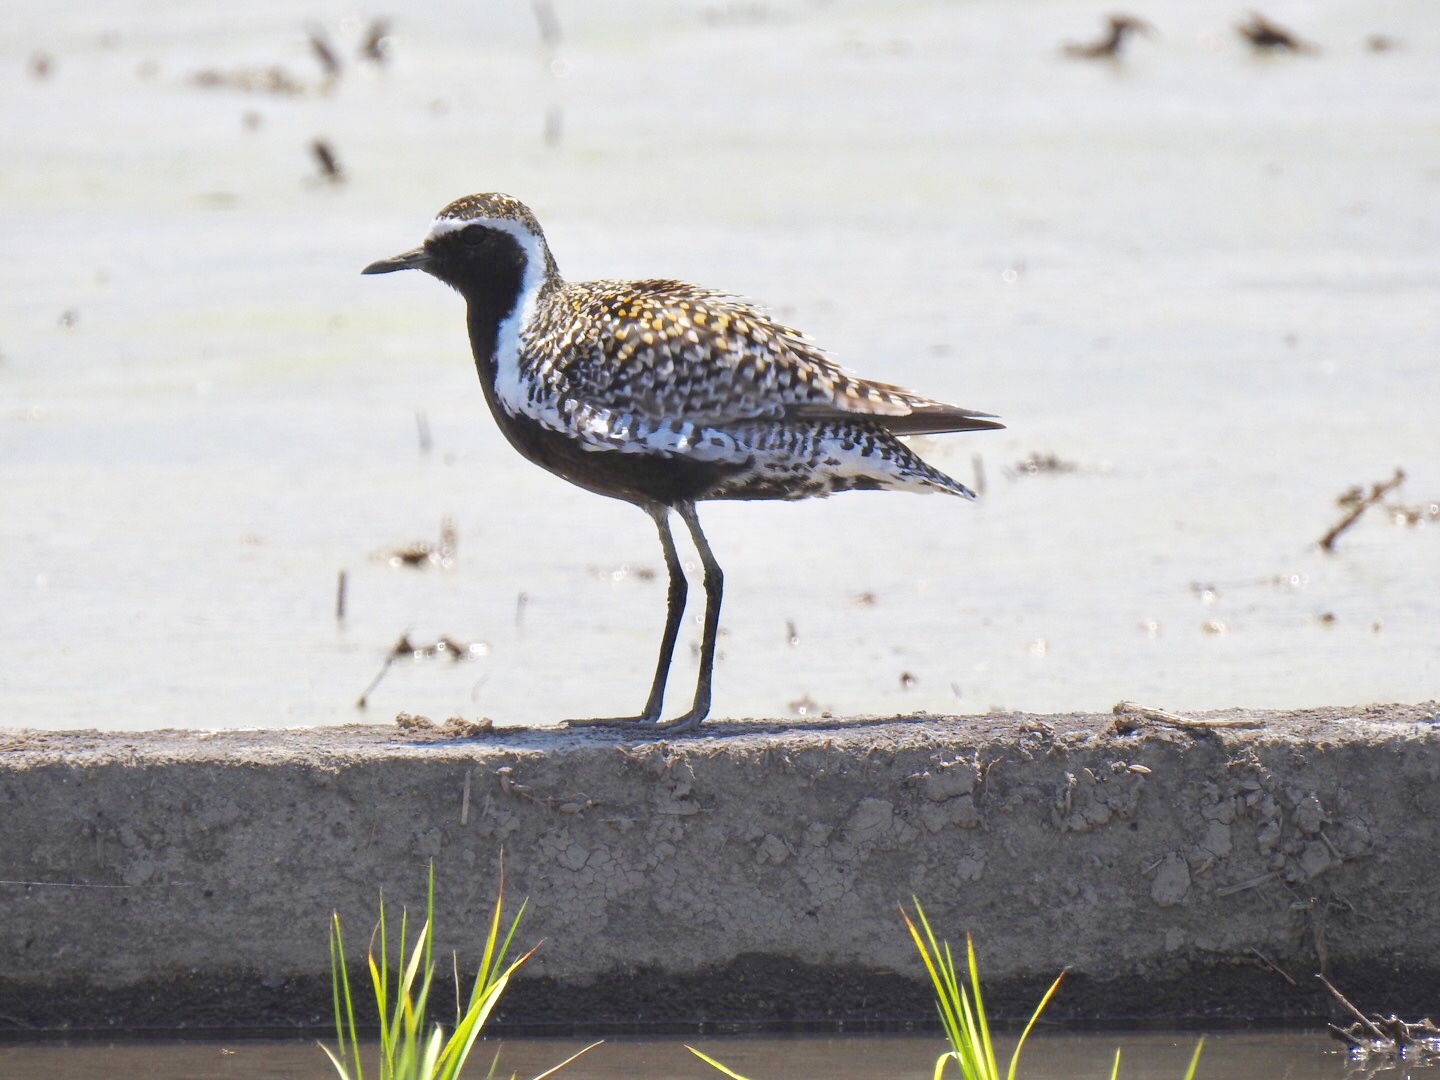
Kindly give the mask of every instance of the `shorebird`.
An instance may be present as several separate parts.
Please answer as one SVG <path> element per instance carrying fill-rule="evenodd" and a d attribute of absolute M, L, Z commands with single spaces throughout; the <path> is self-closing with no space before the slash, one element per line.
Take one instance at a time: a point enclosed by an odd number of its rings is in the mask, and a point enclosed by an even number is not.
<path fill-rule="evenodd" d="M 708 715 L 723 576 L 699 523 L 695 505 L 702 500 L 796 499 L 858 489 L 911 490 L 976 498 L 968 488 L 923 461 L 896 436 L 1001 428 L 990 415 L 923 397 L 900 387 L 861 378 L 839 366 L 807 338 L 736 296 L 672 280 L 565 282 L 536 219 L 525 205 L 502 193 L 463 196 L 440 211 L 419 248 L 365 266 L 364 275 L 421 269 L 457 290 L 466 302 L 469 337 L 484 396 L 501 431 L 522 457 L 585 489 L 637 505 L 655 522 L 668 572 L 667 615 L 649 698 L 638 716 L 568 722 L 681 733 L 697 728 Z M 706 607 L 695 696 L 688 712 L 662 723 L 663 695 L 688 591 L 668 519 L 673 510 L 687 526 L 702 562 Z"/>

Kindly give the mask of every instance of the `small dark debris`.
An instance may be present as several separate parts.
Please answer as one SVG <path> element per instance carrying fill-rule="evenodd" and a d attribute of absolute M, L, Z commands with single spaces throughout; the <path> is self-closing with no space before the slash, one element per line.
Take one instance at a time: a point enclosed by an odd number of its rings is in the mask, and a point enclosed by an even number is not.
<path fill-rule="evenodd" d="M 1302 53 L 1313 53 L 1319 51 L 1314 45 L 1300 39 L 1291 31 L 1275 23 L 1257 12 L 1251 11 L 1245 21 L 1236 25 L 1236 31 L 1258 50 L 1271 51 L 1288 51 Z"/>
<path fill-rule="evenodd" d="M 78 310 L 71 308 L 62 312 L 57 321 L 59 326 L 63 329 L 72 329 L 79 323 L 79 314 Z"/>
<path fill-rule="evenodd" d="M 1118 56 L 1128 35 L 1135 33 L 1151 34 L 1154 28 L 1142 19 L 1121 13 L 1115 13 L 1107 17 L 1107 33 L 1103 37 L 1088 43 L 1066 43 L 1063 47 L 1063 54 L 1074 58 L 1093 59 L 1112 58 Z"/>
<path fill-rule="evenodd" d="M 1022 476 L 1032 476 L 1044 474 L 1065 474 L 1077 472 L 1081 469 L 1078 463 L 1061 459 L 1053 453 L 1034 454 L 1013 466 L 1006 466 L 1005 474 L 1012 479 Z"/>
<path fill-rule="evenodd" d="M 819 704 L 807 693 L 802 697 L 788 702 L 787 709 L 793 714 L 799 716 L 814 716 L 820 714 Z"/>
<path fill-rule="evenodd" d="M 54 71 L 54 60 L 52 56 L 43 52 L 36 52 L 29 57 L 28 67 L 31 77 L 38 80 L 44 80 L 50 77 Z"/>
<path fill-rule="evenodd" d="M 327 141 L 321 138 L 314 138 L 310 145 L 311 151 L 317 162 L 323 177 L 329 182 L 338 183 L 344 180 L 344 173 L 333 150 Z"/>
<path fill-rule="evenodd" d="M 1365 38 L 1366 48 L 1372 52 L 1386 52 L 1400 48 L 1400 42 L 1391 36 L 1383 34 L 1371 34 Z"/>
<path fill-rule="evenodd" d="M 903 671 L 899 677 L 899 684 L 902 690 L 910 690 L 916 685 L 918 680 L 914 674 L 908 671 Z"/>
<path fill-rule="evenodd" d="M 854 601 L 857 605 L 864 607 L 874 607 L 879 599 L 873 591 L 866 591 L 860 593 L 855 596 Z"/>
<path fill-rule="evenodd" d="M 338 78 L 343 69 L 341 60 L 329 41 L 326 33 L 321 27 L 312 26 L 307 29 L 307 36 L 311 51 L 321 66 L 327 79 L 332 80 Z"/>
<path fill-rule="evenodd" d="M 416 541 L 408 545 L 389 550 L 380 555 L 393 567 L 407 566 L 415 569 L 433 565 L 443 569 L 449 569 L 455 564 L 458 535 L 453 518 L 447 515 L 442 521 L 440 538 L 437 544 L 427 541 Z"/>
<path fill-rule="evenodd" d="M 368 29 L 359 51 L 362 58 L 378 65 L 386 62 L 393 51 L 395 42 L 391 32 L 389 20 L 383 17 L 374 19 Z"/>
<path fill-rule="evenodd" d="M 1404 504 L 1397 502 L 1388 502 L 1382 505 L 1384 509 L 1391 517 L 1395 524 L 1409 527 L 1422 526 L 1432 522 L 1440 521 L 1440 500 L 1425 504 Z"/>
<path fill-rule="evenodd" d="M 798 646 L 800 639 L 796 626 L 793 620 L 786 619 L 787 644 L 792 647 Z"/>
<path fill-rule="evenodd" d="M 337 621 L 344 621 L 346 616 L 348 584 L 348 572 L 342 569 L 338 574 L 336 596 L 336 603 L 335 616 Z"/>
<path fill-rule="evenodd" d="M 357 708 L 367 708 L 369 696 L 379 684 L 392 665 L 398 660 L 408 657 L 417 661 L 431 657 L 448 656 L 454 661 L 486 655 L 489 651 L 487 643 L 479 642 L 466 646 L 447 636 L 442 636 L 432 644 L 418 645 L 411 640 L 408 631 L 400 636 L 387 655 L 379 671 L 356 701 Z"/>
<path fill-rule="evenodd" d="M 553 5 L 549 0 L 532 0 L 532 6 L 535 16 L 540 37 L 543 45 L 548 48 L 555 48 L 560 44 L 562 37 L 561 26 Z"/>
<path fill-rule="evenodd" d="M 310 88 L 280 67 L 273 65 L 260 68 L 244 68 L 226 72 L 214 69 L 206 69 L 195 73 L 190 80 L 195 85 L 206 88 L 234 89 L 249 92 L 267 93 L 285 96 L 298 96 L 308 93 Z"/>

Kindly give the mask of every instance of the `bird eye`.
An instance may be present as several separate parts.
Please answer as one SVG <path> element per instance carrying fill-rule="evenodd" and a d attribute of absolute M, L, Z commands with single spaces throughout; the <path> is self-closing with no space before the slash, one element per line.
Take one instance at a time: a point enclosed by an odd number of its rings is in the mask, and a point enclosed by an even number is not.
<path fill-rule="evenodd" d="M 473 225 L 461 230 L 462 241 L 468 246 L 475 247 L 486 243 L 491 231 L 482 225 Z"/>

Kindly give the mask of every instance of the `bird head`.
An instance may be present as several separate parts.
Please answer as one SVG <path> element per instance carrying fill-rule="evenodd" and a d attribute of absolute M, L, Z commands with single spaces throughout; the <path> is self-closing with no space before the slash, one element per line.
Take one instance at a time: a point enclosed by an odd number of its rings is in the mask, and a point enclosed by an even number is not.
<path fill-rule="evenodd" d="M 559 277 L 538 221 L 525 205 L 511 197 L 497 192 L 464 196 L 439 211 L 420 247 L 369 264 L 361 274 L 378 274 L 410 269 L 420 269 L 457 289 L 467 297 L 499 287 L 527 293 L 543 279 Z"/>

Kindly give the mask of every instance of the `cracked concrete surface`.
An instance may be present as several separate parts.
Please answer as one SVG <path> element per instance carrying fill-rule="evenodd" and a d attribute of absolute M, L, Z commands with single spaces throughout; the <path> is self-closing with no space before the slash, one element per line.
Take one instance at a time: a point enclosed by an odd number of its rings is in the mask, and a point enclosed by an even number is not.
<path fill-rule="evenodd" d="M 918 896 L 942 936 L 974 934 L 994 1007 L 1019 1012 L 1062 966 L 1072 969 L 1054 1016 L 1303 1017 L 1325 1014 L 1312 974 L 1323 969 L 1365 1007 L 1422 1011 L 1440 989 L 1440 842 L 1440 723 L 1431 704 L 1212 715 L 1254 720 L 1256 727 L 1191 729 L 1152 723 L 1123 734 L 1108 716 L 1064 715 L 711 723 L 699 737 L 643 744 L 600 732 L 500 729 L 466 741 L 437 731 L 376 726 L 216 733 L 0 733 L 0 1029 L 65 1026 L 228 1027 L 324 1023 L 328 1011 L 326 917 L 338 910 L 358 951 L 374 919 L 377 897 L 418 910 L 428 861 L 436 865 L 438 948 L 472 957 L 489 913 L 503 848 L 508 897 L 531 899 L 518 941 L 545 941 L 506 1001 L 505 1022 L 651 1025 L 704 1022 L 929 1019 L 928 994 L 896 907 Z"/>

